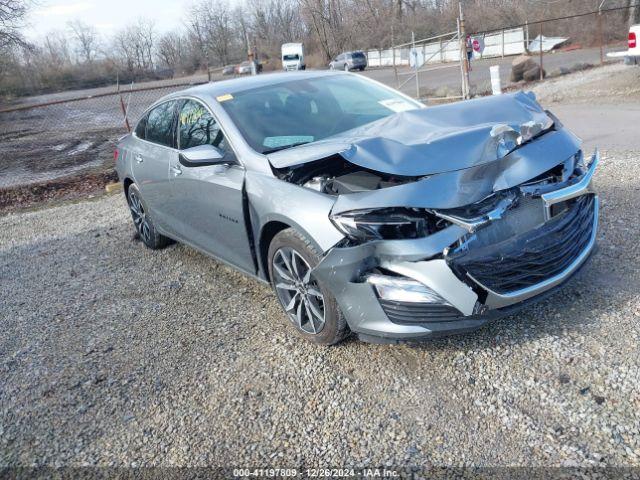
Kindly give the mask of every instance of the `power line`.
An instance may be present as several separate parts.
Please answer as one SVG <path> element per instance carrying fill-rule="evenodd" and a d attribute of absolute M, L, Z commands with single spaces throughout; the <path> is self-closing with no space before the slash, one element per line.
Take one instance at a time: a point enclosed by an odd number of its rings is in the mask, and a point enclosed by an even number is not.
<path fill-rule="evenodd" d="M 581 17 L 597 14 L 630 9 L 632 8 L 639 7 L 640 3 L 621 7 L 615 7 L 587 12 L 583 13 L 553 18 L 538 20 L 534 21 L 500 28 L 496 29 L 475 32 L 475 34 L 484 34 L 504 30 L 512 29 L 526 26 L 527 25 L 533 25 L 560 20 L 563 20 Z"/>

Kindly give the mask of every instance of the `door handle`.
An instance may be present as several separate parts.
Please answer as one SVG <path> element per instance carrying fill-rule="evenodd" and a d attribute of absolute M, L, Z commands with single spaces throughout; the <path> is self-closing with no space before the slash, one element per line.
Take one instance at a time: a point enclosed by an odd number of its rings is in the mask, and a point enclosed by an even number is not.
<path fill-rule="evenodd" d="M 178 166 L 171 165 L 170 169 L 174 176 L 177 176 L 182 174 L 182 171 L 180 167 Z"/>
<path fill-rule="evenodd" d="M 144 159 L 143 158 L 140 154 L 136 154 L 134 158 L 135 158 L 136 162 L 139 164 L 143 163 Z"/>

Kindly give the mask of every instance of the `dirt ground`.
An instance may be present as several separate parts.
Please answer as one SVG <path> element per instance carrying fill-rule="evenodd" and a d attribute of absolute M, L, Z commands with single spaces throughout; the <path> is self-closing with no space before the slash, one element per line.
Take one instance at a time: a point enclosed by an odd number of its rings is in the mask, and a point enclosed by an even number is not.
<path fill-rule="evenodd" d="M 0 212 L 31 207 L 39 202 L 78 198 L 88 193 L 95 195 L 104 190 L 105 184 L 116 179 L 113 154 L 116 140 L 127 133 L 119 95 L 84 99 L 80 101 L 52 105 L 39 108 L 0 113 Z M 131 125 L 149 105 L 167 94 L 187 86 L 158 89 L 123 95 L 123 100 L 128 109 Z M 46 102 L 56 100 L 55 96 L 39 97 Z"/>

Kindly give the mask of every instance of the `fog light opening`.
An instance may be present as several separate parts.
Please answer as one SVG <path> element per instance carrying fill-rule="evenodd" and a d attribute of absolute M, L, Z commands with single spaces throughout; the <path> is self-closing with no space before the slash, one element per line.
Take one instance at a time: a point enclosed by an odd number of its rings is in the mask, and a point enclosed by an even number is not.
<path fill-rule="evenodd" d="M 450 305 L 447 301 L 427 286 L 415 280 L 405 277 L 395 277 L 377 274 L 370 274 L 365 277 L 365 281 L 374 287 L 379 298 L 383 300 L 412 303 L 426 303 L 433 304 Z"/>

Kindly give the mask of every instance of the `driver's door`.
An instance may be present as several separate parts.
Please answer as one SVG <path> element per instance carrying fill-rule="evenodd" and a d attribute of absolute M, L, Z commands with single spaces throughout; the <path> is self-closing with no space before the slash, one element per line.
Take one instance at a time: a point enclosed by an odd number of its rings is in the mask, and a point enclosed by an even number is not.
<path fill-rule="evenodd" d="M 226 165 L 188 166 L 178 158 L 169 166 L 173 223 L 181 240 L 193 245 L 246 271 L 255 273 L 256 269 L 250 247 L 243 207 L 244 167 L 239 165 L 218 124 L 208 109 L 200 102 L 190 99 L 184 101 L 179 107 L 177 126 L 178 148 L 182 150 L 201 145 L 210 144 L 222 150 L 230 163 Z"/>

